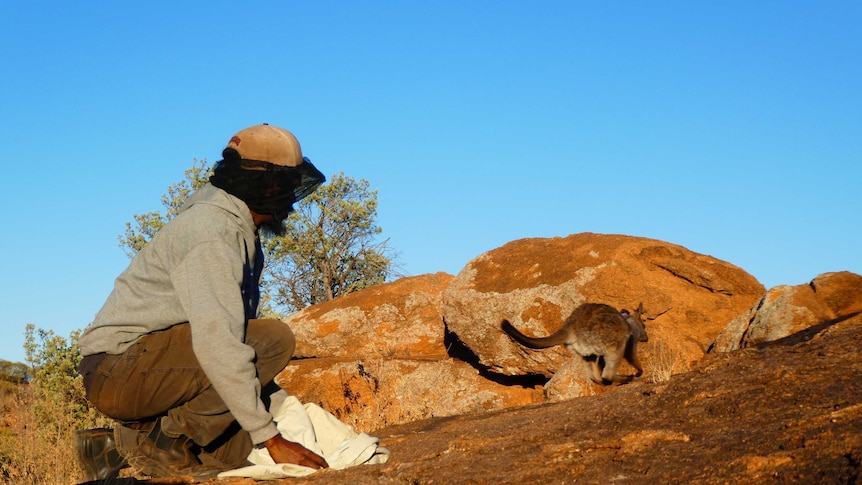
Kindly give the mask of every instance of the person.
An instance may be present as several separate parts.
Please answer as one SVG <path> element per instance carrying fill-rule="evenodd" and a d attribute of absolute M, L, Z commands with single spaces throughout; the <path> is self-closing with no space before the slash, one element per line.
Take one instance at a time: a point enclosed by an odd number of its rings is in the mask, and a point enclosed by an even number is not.
<path fill-rule="evenodd" d="M 296 346 L 291 328 L 279 320 L 256 319 L 263 259 L 258 232 L 281 233 L 295 203 L 312 193 L 326 178 L 303 154 L 292 132 L 263 123 L 239 131 L 229 141 L 208 183 L 189 197 L 179 214 L 161 228 L 118 278 L 106 302 L 78 339 L 82 357 L 79 369 L 89 403 L 115 421 L 115 427 L 78 431 L 78 459 L 91 480 L 116 477 L 122 467 L 129 466 L 148 476 L 191 476 L 197 479 L 211 478 L 221 471 L 247 465 L 247 457 L 253 446 L 265 447 L 276 463 L 292 463 L 318 469 L 328 467 L 325 460 L 302 446 L 285 440 L 278 432 L 266 400 L 275 376 L 286 366 Z"/>

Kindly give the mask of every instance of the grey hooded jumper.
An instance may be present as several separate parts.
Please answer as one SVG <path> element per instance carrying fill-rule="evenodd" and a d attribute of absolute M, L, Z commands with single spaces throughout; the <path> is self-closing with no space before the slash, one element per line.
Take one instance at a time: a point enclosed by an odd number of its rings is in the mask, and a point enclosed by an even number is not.
<path fill-rule="evenodd" d="M 188 321 L 191 331 L 193 351 L 202 369 L 233 416 L 250 435 L 253 443 L 262 443 L 278 433 L 272 417 L 261 400 L 261 387 L 253 361 L 256 353 L 244 340 L 247 319 L 256 318 L 262 261 L 251 212 L 243 201 L 208 183 L 190 196 L 181 212 L 158 232 L 149 244 L 135 256 L 127 269 L 117 278 L 112 292 L 104 305 L 79 339 L 82 356 L 103 353 L 120 355 L 141 336 Z"/>

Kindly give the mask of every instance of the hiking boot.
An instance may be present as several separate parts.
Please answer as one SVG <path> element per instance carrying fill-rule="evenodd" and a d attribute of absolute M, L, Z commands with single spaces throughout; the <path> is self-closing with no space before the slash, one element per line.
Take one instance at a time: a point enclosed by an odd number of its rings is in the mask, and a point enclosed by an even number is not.
<path fill-rule="evenodd" d="M 126 455 L 129 464 L 139 473 L 156 477 L 189 476 L 199 480 L 213 478 L 224 469 L 202 464 L 195 452 L 197 445 L 187 436 L 171 437 L 165 434 L 161 428 L 160 420 L 157 420 L 152 431 L 141 439 L 135 449 Z"/>
<path fill-rule="evenodd" d="M 83 470 L 87 481 L 110 479 L 116 478 L 120 470 L 129 466 L 127 462 L 120 454 L 115 443 L 113 430 L 109 428 L 94 428 L 96 429 L 79 430 L 75 431 L 75 441 L 78 463 Z"/>

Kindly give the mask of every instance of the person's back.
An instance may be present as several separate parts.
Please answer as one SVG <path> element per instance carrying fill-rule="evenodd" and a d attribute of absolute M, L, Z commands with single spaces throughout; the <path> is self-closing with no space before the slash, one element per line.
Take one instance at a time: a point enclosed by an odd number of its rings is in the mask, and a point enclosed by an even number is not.
<path fill-rule="evenodd" d="M 204 265 L 203 271 L 215 279 L 214 271 L 218 269 L 244 275 L 243 288 L 257 285 L 260 268 L 254 266 L 255 226 L 242 201 L 208 183 L 190 196 L 180 213 L 166 224 L 134 258 L 127 269 L 117 279 L 112 292 L 92 323 L 86 329 L 78 341 L 82 356 L 100 353 L 118 354 L 124 352 L 139 336 L 189 321 L 189 315 L 179 296 L 187 291 L 181 275 L 182 265 Z M 256 318 L 256 308 L 246 304 L 244 318 Z M 212 268 L 209 260 L 223 259 L 229 263 L 226 267 Z M 223 258 L 218 258 L 217 253 L 223 253 Z"/>

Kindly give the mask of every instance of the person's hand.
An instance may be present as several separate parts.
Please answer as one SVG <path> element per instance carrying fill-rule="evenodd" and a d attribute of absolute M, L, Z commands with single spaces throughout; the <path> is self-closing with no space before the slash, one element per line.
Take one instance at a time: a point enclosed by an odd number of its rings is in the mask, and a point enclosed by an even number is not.
<path fill-rule="evenodd" d="M 327 468 L 329 467 L 325 459 L 297 443 L 291 442 L 285 439 L 279 434 L 278 434 L 263 443 L 272 458 L 277 463 L 291 463 L 316 469 Z"/>

